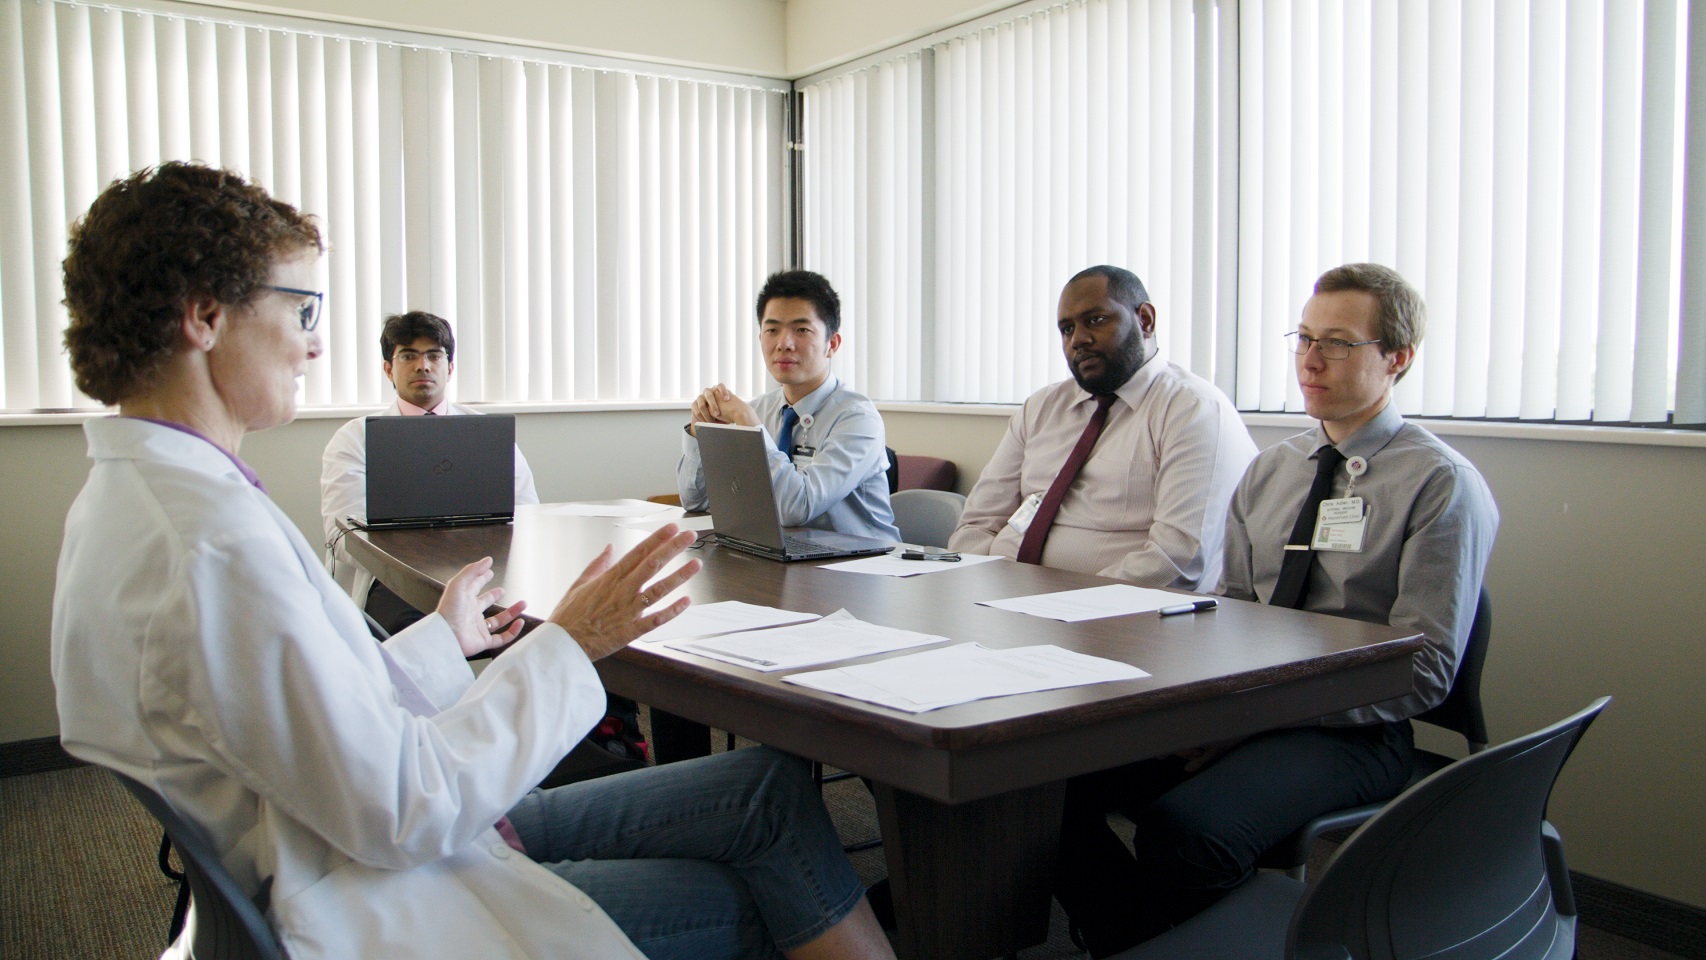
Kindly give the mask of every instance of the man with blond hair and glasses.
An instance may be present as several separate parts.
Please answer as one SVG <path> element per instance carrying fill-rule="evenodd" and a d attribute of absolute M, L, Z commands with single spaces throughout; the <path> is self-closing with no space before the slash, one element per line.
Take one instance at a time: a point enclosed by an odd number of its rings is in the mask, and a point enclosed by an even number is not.
<path fill-rule="evenodd" d="M 1211 745 L 1078 778 L 1068 788 L 1057 893 L 1094 957 L 1108 956 L 1180 923 L 1250 877 L 1260 854 L 1318 815 L 1396 796 L 1409 779 L 1414 754 L 1409 719 L 1439 704 L 1452 687 L 1499 522 L 1491 492 L 1474 466 L 1427 430 L 1402 418 L 1392 402 L 1392 389 L 1413 364 L 1426 322 L 1422 298 L 1395 270 L 1375 264 L 1348 264 L 1322 274 L 1289 340 L 1306 411 L 1318 425 L 1261 452 L 1245 471 L 1228 511 L 1221 590 L 1226 596 L 1400 627 L 1423 635 L 1409 695 L 1233 742 Z M 1106 812 L 1125 811 L 1137 824 L 1132 851 L 1107 826 Z"/>

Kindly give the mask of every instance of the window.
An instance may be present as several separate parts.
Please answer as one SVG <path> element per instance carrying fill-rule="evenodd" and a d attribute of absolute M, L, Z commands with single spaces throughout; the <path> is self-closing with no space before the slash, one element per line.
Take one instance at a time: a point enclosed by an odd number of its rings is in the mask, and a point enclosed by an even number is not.
<path fill-rule="evenodd" d="M 384 399 L 377 334 L 385 314 L 419 308 L 446 316 L 458 333 L 456 397 L 479 402 L 682 399 L 719 379 L 750 394 L 760 379 L 751 303 L 765 275 L 783 264 L 786 236 L 782 165 L 787 84 L 385 31 L 356 31 L 265 15 L 188 16 L 169 6 L 122 8 L 47 0 L 0 0 L 0 113 L 10 118 L 0 173 L 0 377 L 6 410 L 93 406 L 75 393 L 60 343 L 65 320 L 59 272 L 67 226 L 114 177 L 165 159 L 194 159 L 239 170 L 319 219 L 330 251 L 320 264 L 327 355 L 309 368 L 303 400 L 310 405 L 378 404 Z"/>
<path fill-rule="evenodd" d="M 1067 376 L 1054 324 L 1056 300 L 1065 280 L 1080 268 L 1106 262 L 1129 266 L 1143 279 L 1158 307 L 1164 352 L 1208 375 L 1216 367 L 1217 333 L 1231 321 L 1230 302 L 1217 287 L 1221 158 L 1215 85 L 1198 82 L 1219 60 L 1213 17 L 1199 14 L 1189 0 L 1069 3 L 993 19 L 912 52 L 802 83 L 805 100 L 805 265 L 829 274 L 852 304 L 849 323 L 886 362 L 860 355 L 854 363 L 856 383 L 880 398 L 983 402 L 1018 402 L 1044 383 Z"/>
<path fill-rule="evenodd" d="M 861 299 L 850 319 L 891 368 L 855 367 L 861 383 L 879 398 L 1011 402 L 1066 374 L 1051 325 L 1057 291 L 1075 270 L 1104 260 L 1133 268 L 1156 300 L 1165 355 L 1217 382 L 1246 410 L 1302 409 L 1283 343 L 1318 273 L 1338 263 L 1371 259 L 1397 267 L 1425 294 L 1431 317 L 1419 367 L 1399 385 L 1399 405 L 1407 414 L 1607 422 L 1706 422 L 1706 128 L 1685 131 L 1686 104 L 1706 101 L 1706 55 L 1688 56 L 1691 33 L 1706 51 L 1706 24 L 1689 22 L 1678 0 L 1068 0 L 1005 11 L 805 81 L 805 257 Z M 890 237 L 916 238 L 922 249 L 899 256 Z M 923 128 L 903 139 L 897 104 Z"/>

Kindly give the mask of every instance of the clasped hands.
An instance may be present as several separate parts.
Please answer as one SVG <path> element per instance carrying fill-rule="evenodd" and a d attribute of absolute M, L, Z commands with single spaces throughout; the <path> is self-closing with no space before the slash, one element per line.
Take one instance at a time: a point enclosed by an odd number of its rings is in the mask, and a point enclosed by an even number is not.
<path fill-rule="evenodd" d="M 685 596 L 664 607 L 647 612 L 656 600 L 675 590 L 699 571 L 701 562 L 694 558 L 655 582 L 653 578 L 696 539 L 696 534 L 667 523 L 617 560 L 609 545 L 584 569 L 560 600 L 548 620 L 561 626 L 595 662 L 684 612 L 691 602 Z M 502 587 L 483 590 L 493 576 L 490 556 L 465 566 L 447 582 L 437 610 L 451 628 L 465 657 L 505 646 L 519 637 L 524 625 L 520 615 L 527 605 L 522 600 L 488 617 L 483 613 L 503 597 Z"/>
<path fill-rule="evenodd" d="M 760 421 L 751 405 L 732 392 L 724 385 L 719 383 L 702 391 L 692 404 L 689 428 L 696 435 L 695 425 L 699 423 L 728 424 L 746 426 L 759 426 Z"/>

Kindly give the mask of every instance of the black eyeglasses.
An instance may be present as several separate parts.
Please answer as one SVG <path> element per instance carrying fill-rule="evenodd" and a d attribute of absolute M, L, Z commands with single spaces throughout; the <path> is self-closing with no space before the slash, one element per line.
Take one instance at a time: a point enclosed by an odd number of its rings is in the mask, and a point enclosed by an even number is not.
<path fill-rule="evenodd" d="M 312 331 L 316 327 L 320 317 L 324 296 L 323 292 L 312 291 L 273 285 L 262 285 L 265 289 L 306 298 L 298 308 L 299 320 L 304 331 Z"/>
<path fill-rule="evenodd" d="M 1285 335 L 1291 342 L 1291 349 L 1299 356 L 1306 355 L 1312 346 L 1318 348 L 1323 358 L 1330 360 L 1341 360 L 1349 357 L 1353 348 L 1365 345 L 1380 343 L 1381 339 L 1375 339 L 1353 342 L 1338 338 L 1313 338 L 1296 330 Z"/>

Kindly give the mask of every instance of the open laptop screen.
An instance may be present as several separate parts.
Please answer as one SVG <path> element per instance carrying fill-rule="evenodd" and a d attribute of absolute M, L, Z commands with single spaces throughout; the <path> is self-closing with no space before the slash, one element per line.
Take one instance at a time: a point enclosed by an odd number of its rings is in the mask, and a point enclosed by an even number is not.
<path fill-rule="evenodd" d="M 514 451 L 515 418 L 509 414 L 450 416 L 370 416 L 366 421 L 367 490 L 367 526 L 423 526 L 444 523 L 507 522 L 514 517 Z"/>

